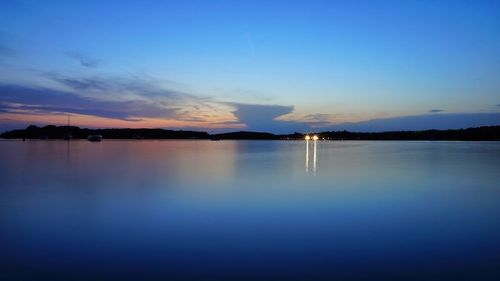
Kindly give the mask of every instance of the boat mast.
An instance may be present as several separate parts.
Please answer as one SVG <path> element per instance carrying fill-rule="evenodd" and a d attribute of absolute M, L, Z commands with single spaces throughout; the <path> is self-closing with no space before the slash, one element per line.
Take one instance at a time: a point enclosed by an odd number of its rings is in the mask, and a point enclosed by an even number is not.
<path fill-rule="evenodd" d="M 69 140 L 73 137 L 71 136 L 70 131 L 70 114 L 68 111 L 67 116 L 67 131 L 64 137 L 64 139 Z"/>

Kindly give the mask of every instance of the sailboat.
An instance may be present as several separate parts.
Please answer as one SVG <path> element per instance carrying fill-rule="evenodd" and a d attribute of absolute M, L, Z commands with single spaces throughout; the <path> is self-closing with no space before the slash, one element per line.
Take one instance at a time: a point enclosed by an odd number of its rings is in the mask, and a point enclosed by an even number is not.
<path fill-rule="evenodd" d="M 67 127 L 67 131 L 65 135 L 63 136 L 64 140 L 69 140 L 73 139 L 73 137 L 70 133 L 70 115 L 68 112 Z"/>
<path fill-rule="evenodd" d="M 94 134 L 96 135 L 89 135 L 87 138 L 88 141 L 94 142 L 98 142 L 102 141 L 102 137 L 103 139 L 102 135 Z"/>

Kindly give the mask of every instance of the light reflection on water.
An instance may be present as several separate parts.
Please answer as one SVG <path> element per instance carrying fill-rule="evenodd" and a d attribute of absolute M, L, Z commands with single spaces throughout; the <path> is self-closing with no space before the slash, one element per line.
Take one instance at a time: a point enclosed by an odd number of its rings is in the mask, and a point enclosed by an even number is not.
<path fill-rule="evenodd" d="M 316 147 L 317 145 L 317 141 L 318 140 L 314 139 L 313 157 L 313 174 L 316 175 L 316 171 L 317 155 L 317 151 Z"/>
<path fill-rule="evenodd" d="M 313 161 L 312 159 L 313 165 L 313 174 L 315 177 L 316 173 L 317 153 L 317 149 L 316 148 L 317 144 L 317 140 L 315 138 L 313 141 Z M 308 139 L 305 140 L 306 144 L 305 165 L 305 169 L 306 173 L 309 173 L 309 160 L 310 162 L 309 155 L 309 144 L 310 140 Z"/>
<path fill-rule="evenodd" d="M 494 280 L 500 267 L 500 192 L 498 171 L 500 167 L 500 143 L 484 142 L 369 142 L 239 141 L 105 141 L 101 143 L 52 141 L 0 142 L 0 280 L 146 279 L 193 280 L 297 278 L 301 280 L 322 279 L 440 279 Z"/>
<path fill-rule="evenodd" d="M 306 143 L 306 149 L 305 164 L 305 168 L 306 172 L 309 172 L 309 141 L 307 138 Z"/>

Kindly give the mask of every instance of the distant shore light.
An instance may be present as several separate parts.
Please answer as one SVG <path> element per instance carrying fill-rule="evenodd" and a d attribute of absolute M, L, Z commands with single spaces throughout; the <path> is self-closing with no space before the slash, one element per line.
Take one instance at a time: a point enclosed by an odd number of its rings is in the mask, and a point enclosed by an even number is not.
<path fill-rule="evenodd" d="M 308 135 L 306 135 L 305 138 L 305 140 L 309 140 L 312 138 Z"/>
<path fill-rule="evenodd" d="M 314 135 L 313 138 L 313 140 L 317 140 L 320 138 L 316 135 Z"/>

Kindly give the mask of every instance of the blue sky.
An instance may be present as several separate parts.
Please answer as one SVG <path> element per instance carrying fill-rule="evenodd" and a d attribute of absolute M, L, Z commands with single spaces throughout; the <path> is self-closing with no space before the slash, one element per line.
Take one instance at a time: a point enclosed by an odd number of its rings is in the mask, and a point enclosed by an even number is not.
<path fill-rule="evenodd" d="M 445 128 L 500 124 L 500 1 L 17 1 L 5 0 L 0 3 L 0 130 L 22 127 L 28 124 L 63 124 L 69 112 L 75 125 L 90 127 L 148 127 L 206 129 L 212 131 L 252 130 L 286 132 L 343 128 L 361 130 Z"/>

